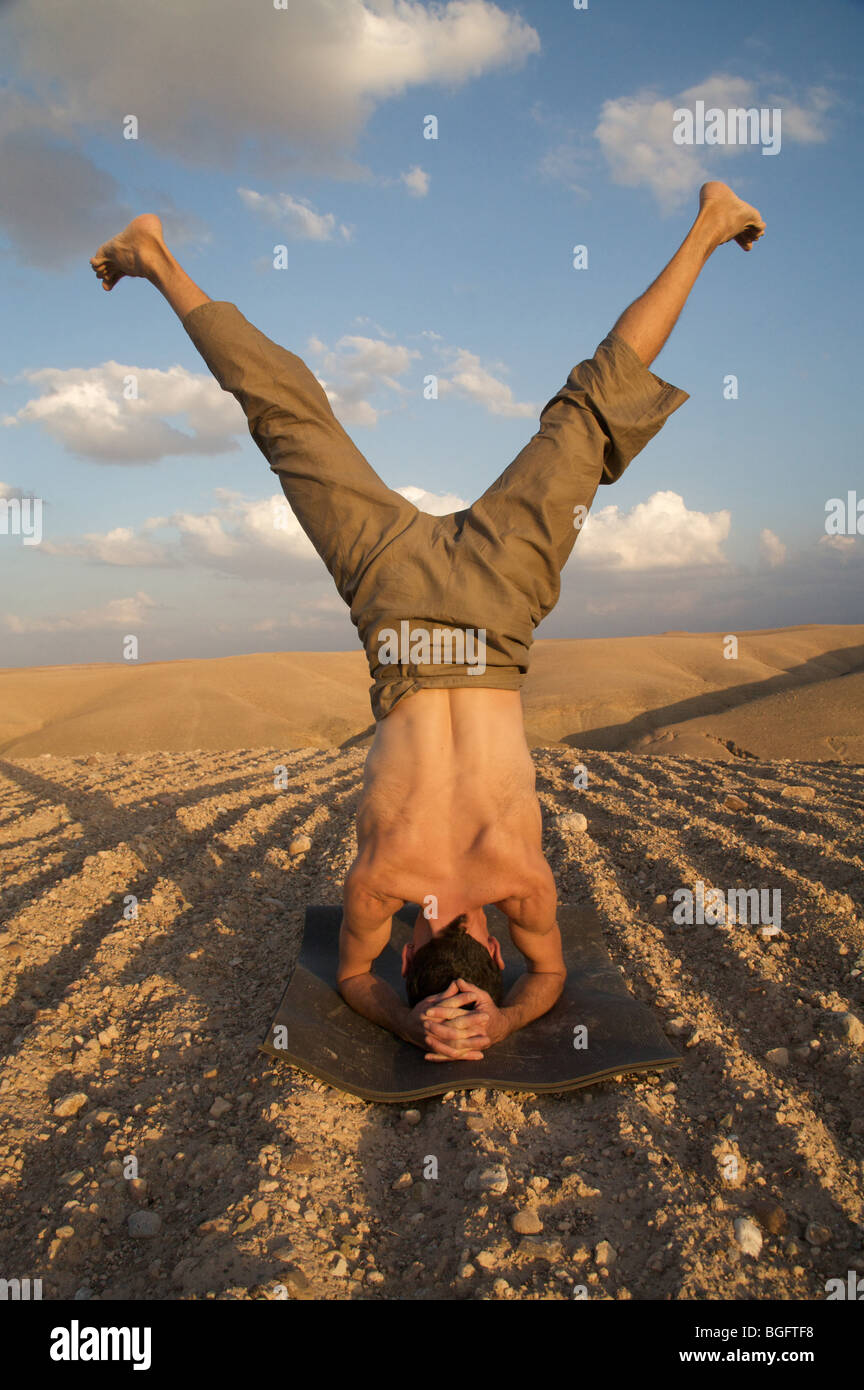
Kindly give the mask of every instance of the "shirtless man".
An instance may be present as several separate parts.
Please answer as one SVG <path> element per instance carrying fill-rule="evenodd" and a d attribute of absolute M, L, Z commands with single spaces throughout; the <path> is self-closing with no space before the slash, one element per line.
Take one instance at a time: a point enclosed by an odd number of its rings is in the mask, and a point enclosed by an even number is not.
<path fill-rule="evenodd" d="M 705 262 L 719 246 L 734 240 L 747 252 L 766 229 L 761 215 L 720 182 L 701 188 L 698 215 L 680 247 L 655 282 L 623 313 L 592 359 L 580 363 L 542 413 L 540 430 L 495 484 L 470 509 L 444 517 L 429 517 L 383 484 L 335 420 L 320 385 L 299 358 L 260 334 L 232 304 L 211 300 L 187 275 L 165 245 L 158 217 L 144 214 L 99 249 L 90 263 L 107 291 L 125 275 L 146 278 L 165 296 L 222 387 L 236 396 L 302 527 L 327 565 L 367 648 L 376 725 L 357 816 L 358 854 L 345 880 L 338 986 L 353 1010 L 423 1049 L 429 1061 L 481 1059 L 484 1050 L 548 1011 L 560 997 L 565 977 L 552 873 L 543 855 L 534 768 L 524 735 L 520 692 L 534 628 L 557 601 L 560 574 L 599 485 L 613 482 L 687 395 L 647 370 L 666 341 Z M 442 625 L 483 634 L 484 667 L 430 663 L 428 646 L 386 658 L 384 636 L 406 619 L 421 633 Z M 402 955 L 408 1004 L 371 972 L 390 938 L 392 915 L 406 902 L 420 903 L 412 940 Z M 500 946 L 488 930 L 483 904 L 498 906 L 528 967 L 502 1002 Z"/>

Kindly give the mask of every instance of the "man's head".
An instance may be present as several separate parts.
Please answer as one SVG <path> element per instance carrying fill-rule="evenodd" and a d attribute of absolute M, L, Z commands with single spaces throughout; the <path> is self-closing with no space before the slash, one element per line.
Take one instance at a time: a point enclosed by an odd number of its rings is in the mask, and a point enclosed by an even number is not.
<path fill-rule="evenodd" d="M 419 917 L 413 941 L 403 948 L 402 968 L 410 1008 L 431 994 L 443 993 L 455 979 L 462 978 L 488 993 L 496 1005 L 501 1003 L 503 959 L 498 941 L 488 933 L 482 910 L 476 922 L 473 914 L 460 914 L 441 930 L 433 932 L 427 923 L 421 924 Z"/>

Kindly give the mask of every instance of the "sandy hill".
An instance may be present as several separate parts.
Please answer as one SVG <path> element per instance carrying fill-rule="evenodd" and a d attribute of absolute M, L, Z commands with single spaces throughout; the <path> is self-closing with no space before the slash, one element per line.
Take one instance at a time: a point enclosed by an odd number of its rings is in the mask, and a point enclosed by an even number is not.
<path fill-rule="evenodd" d="M 740 752 L 774 759 L 864 761 L 864 625 L 810 625 L 740 633 L 738 659 L 723 659 L 723 634 L 670 633 L 628 638 L 537 641 L 524 694 L 527 734 L 533 747 L 560 743 L 605 750 L 634 750 L 728 759 Z M 132 666 L 108 664 L 0 670 L 0 752 L 13 756 L 231 749 L 267 746 L 327 748 L 368 740 L 373 729 L 368 696 L 369 679 L 362 652 L 255 654 L 208 660 L 173 661 Z"/>

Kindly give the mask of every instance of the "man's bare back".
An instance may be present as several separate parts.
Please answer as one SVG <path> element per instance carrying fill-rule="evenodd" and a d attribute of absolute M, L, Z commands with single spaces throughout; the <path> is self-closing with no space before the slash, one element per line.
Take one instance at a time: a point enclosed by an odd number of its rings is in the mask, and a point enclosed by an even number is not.
<path fill-rule="evenodd" d="M 353 1008 L 428 1050 L 429 1060 L 482 1056 L 482 1049 L 549 1009 L 560 994 L 566 976 L 557 924 L 555 880 L 541 850 L 541 814 L 535 791 L 535 772 L 524 734 L 520 692 L 459 688 L 446 691 L 422 691 L 401 703 L 379 726 L 367 760 L 363 792 L 357 815 L 358 854 L 346 879 L 340 955 L 340 988 Z M 420 950 L 441 927 L 464 913 L 469 934 L 500 964 L 500 947 L 488 931 L 483 905 L 493 903 L 508 917 L 513 942 L 525 956 L 529 971 L 498 1010 L 486 994 L 461 981 L 411 1011 L 371 974 L 371 964 L 389 940 L 392 914 L 408 901 L 420 903 L 411 951 Z"/>

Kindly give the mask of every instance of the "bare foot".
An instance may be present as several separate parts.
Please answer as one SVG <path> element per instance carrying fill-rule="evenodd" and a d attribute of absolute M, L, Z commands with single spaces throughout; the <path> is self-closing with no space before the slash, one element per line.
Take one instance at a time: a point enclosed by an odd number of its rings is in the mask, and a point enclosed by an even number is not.
<path fill-rule="evenodd" d="M 700 191 L 700 213 L 712 226 L 715 232 L 718 246 L 734 239 L 746 252 L 764 233 L 766 225 L 757 209 L 743 201 L 724 182 L 712 181 L 704 184 Z"/>
<path fill-rule="evenodd" d="M 153 214 L 144 214 L 133 219 L 123 231 L 100 246 L 90 263 L 104 290 L 110 291 L 119 280 L 125 276 L 148 278 L 160 261 L 167 253 L 159 217 Z"/>

